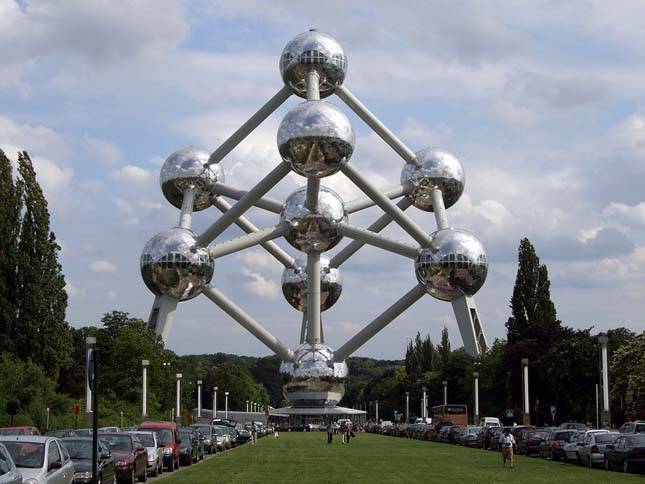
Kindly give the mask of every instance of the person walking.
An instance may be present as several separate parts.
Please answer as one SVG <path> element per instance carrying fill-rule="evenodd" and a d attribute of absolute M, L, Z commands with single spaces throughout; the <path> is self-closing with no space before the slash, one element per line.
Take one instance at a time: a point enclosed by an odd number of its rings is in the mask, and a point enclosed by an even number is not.
<path fill-rule="evenodd" d="M 345 439 L 345 443 L 349 444 L 352 433 L 352 425 L 351 423 L 347 423 L 345 427 L 345 434 L 344 432 Z"/>
<path fill-rule="evenodd" d="M 510 428 L 506 428 L 502 436 L 500 437 L 499 442 L 502 448 L 503 468 L 505 467 L 508 459 L 511 468 L 513 468 L 513 451 L 515 444 L 515 440 L 513 436 L 510 432 Z"/>
<path fill-rule="evenodd" d="M 256 445 L 257 439 L 257 430 L 258 432 L 257 426 L 255 422 L 253 422 L 251 428 L 251 435 L 252 445 Z"/>
<path fill-rule="evenodd" d="M 328 427 L 327 428 L 327 442 L 328 444 L 332 444 L 333 437 L 334 431 L 334 427 L 332 423 L 329 423 Z"/>

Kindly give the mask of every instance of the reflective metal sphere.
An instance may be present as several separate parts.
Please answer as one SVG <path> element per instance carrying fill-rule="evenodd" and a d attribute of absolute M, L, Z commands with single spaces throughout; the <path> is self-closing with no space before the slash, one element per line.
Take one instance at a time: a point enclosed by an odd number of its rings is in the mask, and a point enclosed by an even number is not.
<path fill-rule="evenodd" d="M 173 228 L 156 234 L 146 245 L 140 259 L 140 268 L 142 277 L 147 287 L 156 295 L 166 295 L 181 301 L 189 300 L 200 294 L 204 286 L 210 282 L 214 271 L 214 262 L 205 247 L 197 247 L 196 240 L 197 235 L 189 229 Z"/>
<path fill-rule="evenodd" d="M 295 356 L 293 361 L 282 361 L 280 368 L 284 380 L 283 391 L 284 397 L 295 407 L 332 407 L 338 405 L 344 394 L 344 383 L 349 373 L 346 362 L 333 362 L 333 352 L 330 347 L 323 344 L 310 345 L 309 343 L 304 343 L 295 350 Z"/>
<path fill-rule="evenodd" d="M 420 167 L 410 164 L 405 165 L 401 174 L 401 184 L 410 185 L 412 189 L 407 196 L 416 208 L 427 211 L 433 211 L 431 193 L 434 188 L 441 189 L 445 207 L 448 208 L 456 203 L 464 190 L 465 182 L 465 174 L 461 163 L 454 155 L 440 148 L 428 147 L 416 153 L 416 157 Z"/>
<path fill-rule="evenodd" d="M 336 246 L 342 237 L 337 230 L 338 223 L 347 221 L 347 216 L 342 199 L 331 189 L 321 186 L 319 196 L 318 208 L 317 212 L 312 213 L 305 207 L 306 193 L 306 187 L 302 187 L 290 195 L 284 203 L 280 216 L 280 221 L 289 223 L 289 230 L 285 238 L 295 248 L 306 253 L 319 253 L 324 252 Z"/>
<path fill-rule="evenodd" d="M 428 293 L 439 300 L 451 301 L 465 295 L 472 296 L 481 288 L 487 276 L 488 264 L 486 254 L 480 241 L 473 235 L 462 229 L 449 228 L 440 230 L 431 234 L 436 250 L 429 249 L 423 249 L 415 261 L 415 270 L 417 278 L 426 288 Z"/>
<path fill-rule="evenodd" d="M 320 77 L 320 97 L 326 97 L 333 93 L 334 89 L 343 83 L 347 70 L 347 60 L 343 48 L 333 37 L 315 30 L 310 30 L 297 36 L 287 44 L 283 51 L 280 61 L 280 71 L 285 85 L 289 86 L 296 95 L 306 98 L 307 91 L 306 78 L 307 73 L 314 69 Z"/>
<path fill-rule="evenodd" d="M 290 304 L 297 310 L 302 311 L 306 310 L 307 300 L 307 263 L 303 260 L 296 260 L 297 269 L 287 268 L 283 271 L 282 278 L 282 290 L 285 297 Z M 330 259 L 321 255 L 320 260 L 321 298 L 321 311 L 325 311 L 334 305 L 340 297 L 342 290 L 342 282 L 339 268 L 329 268 Z"/>
<path fill-rule="evenodd" d="M 304 176 L 320 178 L 334 174 L 349 160 L 353 152 L 355 144 L 355 136 L 353 128 L 347 116 L 337 107 L 324 101 L 307 101 L 291 109 L 283 119 L 278 129 L 277 142 L 280 154 L 284 161 L 288 163 L 295 172 Z"/>
<path fill-rule="evenodd" d="M 174 207 L 181 208 L 184 190 L 192 185 L 195 190 L 195 199 L 192 209 L 199 211 L 208 208 L 211 204 L 212 188 L 215 183 L 224 181 L 223 171 L 218 164 L 207 165 L 210 154 L 208 151 L 194 147 L 189 147 L 177 151 L 168 157 L 161 168 L 160 177 L 160 184 L 165 197 Z"/>

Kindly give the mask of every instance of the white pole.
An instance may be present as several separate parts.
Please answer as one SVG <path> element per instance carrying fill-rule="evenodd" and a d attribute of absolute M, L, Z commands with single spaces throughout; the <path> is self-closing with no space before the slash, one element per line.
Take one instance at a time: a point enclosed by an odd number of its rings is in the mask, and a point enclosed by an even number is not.
<path fill-rule="evenodd" d="M 249 413 L 249 402 L 250 404 L 249 400 L 246 400 L 246 413 Z"/>
<path fill-rule="evenodd" d="M 609 389 L 608 364 L 608 337 L 605 335 L 600 335 L 598 339 L 601 346 L 602 379 L 602 425 L 609 425 L 611 420 L 610 412 Z"/>
<path fill-rule="evenodd" d="M 379 404 L 378 400 L 376 400 L 375 405 L 375 410 L 376 420 L 378 423 L 379 419 Z"/>
<path fill-rule="evenodd" d="M 478 426 L 479 414 L 479 372 L 473 372 L 474 382 L 474 419 L 473 424 Z"/>
<path fill-rule="evenodd" d="M 213 407 L 213 418 L 217 418 L 217 394 L 218 388 L 216 385 L 214 388 Z"/>
<path fill-rule="evenodd" d="M 406 424 L 409 423 L 409 392 L 406 392 Z"/>
<path fill-rule="evenodd" d="M 149 365 L 149 360 L 142 360 L 142 415 L 143 417 L 147 416 L 147 369 Z"/>
<path fill-rule="evenodd" d="M 198 388 L 197 387 L 198 393 L 198 408 L 197 417 L 201 419 L 202 403 L 202 380 L 198 380 L 197 382 Z"/>
<path fill-rule="evenodd" d="M 229 419 L 228 418 L 228 397 L 229 393 L 227 390 L 225 393 L 225 418 Z"/>
<path fill-rule="evenodd" d="M 47 415 L 46 422 L 46 429 L 49 430 L 50 414 L 50 409 L 48 406 L 46 409 L 46 417 Z"/>
<path fill-rule="evenodd" d="M 90 377 L 88 373 L 87 373 L 89 369 L 87 363 L 86 366 L 86 423 L 88 427 L 92 427 L 92 394 L 90 386 Z M 88 359 L 90 352 L 96 345 L 96 337 L 86 337 L 86 354 Z"/>
<path fill-rule="evenodd" d="M 427 389 L 428 388 L 424 387 L 422 389 L 423 393 L 422 402 L 422 409 L 421 416 L 423 419 L 425 424 L 425 420 L 427 416 L 427 404 L 426 400 L 427 396 Z"/>
<path fill-rule="evenodd" d="M 521 360 L 522 365 L 523 385 L 523 424 L 527 426 L 530 422 L 529 392 L 529 361 L 526 357 Z"/>
<path fill-rule="evenodd" d="M 181 403 L 180 399 L 181 383 L 182 374 L 177 372 L 176 377 L 176 410 L 175 417 L 177 421 L 178 424 L 182 423 L 181 422 Z"/>
<path fill-rule="evenodd" d="M 448 390 L 447 385 L 448 387 L 448 382 L 444 380 L 443 382 L 442 380 L 443 390 L 443 404 L 446 405 L 447 405 L 448 401 Z"/>
<path fill-rule="evenodd" d="M 597 382 L 595 385 L 596 398 L 595 402 L 596 410 L 596 428 L 600 428 L 599 406 L 599 386 Z"/>

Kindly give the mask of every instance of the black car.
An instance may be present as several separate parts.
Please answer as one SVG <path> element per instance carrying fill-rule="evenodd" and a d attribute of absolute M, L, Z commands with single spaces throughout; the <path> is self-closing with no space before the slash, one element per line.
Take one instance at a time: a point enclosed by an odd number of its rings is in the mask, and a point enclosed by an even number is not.
<path fill-rule="evenodd" d="M 540 444 L 546 439 L 548 432 L 545 430 L 531 430 L 524 435 L 524 437 L 518 446 L 518 453 L 522 453 L 527 456 L 534 455 L 540 455 Z"/>
<path fill-rule="evenodd" d="M 619 436 L 613 443 L 606 446 L 604 457 L 604 465 L 607 470 L 616 469 L 625 472 L 641 472 L 645 471 L 645 434 L 628 434 Z"/>
<path fill-rule="evenodd" d="M 179 436 L 181 441 L 180 446 L 180 465 L 188 466 L 199 461 L 199 438 L 194 429 L 183 427 L 179 429 Z"/>
<path fill-rule="evenodd" d="M 70 457 L 73 462 L 75 471 L 74 476 L 74 484 L 89 484 L 92 480 L 92 438 L 82 437 L 67 437 L 62 439 L 69 453 Z M 116 469 L 114 459 L 107 447 L 102 442 L 98 441 L 97 457 L 98 459 L 98 483 L 105 484 L 114 484 L 116 481 Z"/>

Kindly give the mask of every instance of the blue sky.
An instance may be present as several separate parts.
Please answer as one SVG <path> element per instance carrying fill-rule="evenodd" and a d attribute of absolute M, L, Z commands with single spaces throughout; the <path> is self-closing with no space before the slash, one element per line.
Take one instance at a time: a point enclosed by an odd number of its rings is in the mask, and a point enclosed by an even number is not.
<path fill-rule="evenodd" d="M 483 243 L 491 260 L 488 280 L 476 298 L 489 340 L 503 336 L 514 281 L 519 240 L 527 236 L 550 271 L 553 298 L 562 322 L 573 327 L 601 330 L 623 325 L 640 332 L 645 282 L 645 202 L 642 185 L 645 174 L 645 64 L 644 4 L 639 1 L 546 1 L 368 2 L 347 7 L 346 2 L 237 2 L 141 0 L 135 2 L 99 0 L 22 1 L 0 0 L 0 46 L 4 55 L 0 87 L 0 146 L 13 160 L 20 148 L 31 153 L 52 211 L 52 226 L 63 248 L 61 258 L 70 296 L 67 318 L 73 326 L 97 324 L 103 313 L 116 308 L 146 319 L 153 298 L 139 278 L 138 259 L 145 242 L 156 233 L 177 223 L 178 212 L 164 200 L 158 185 L 159 166 L 173 151 L 191 145 L 213 150 L 282 86 L 277 63 L 283 47 L 293 36 L 314 26 L 340 40 L 350 61 L 346 85 L 414 151 L 436 144 L 461 158 L 467 177 L 465 195 L 449 210 L 450 224 L 473 231 Z M 336 348 L 414 285 L 415 279 L 411 262 L 375 249 L 364 249 L 343 267 L 344 293 L 337 305 L 323 314 L 327 343 Z M 281 267 L 258 248 L 217 261 L 213 282 L 279 338 L 292 346 L 297 343 L 301 315 L 284 301 L 279 287 Z M 168 346 L 179 353 L 227 352 L 260 355 L 269 352 L 203 297 L 180 304 Z M 449 305 L 426 296 L 357 353 L 393 359 L 403 356 L 407 337 L 428 332 L 436 342 L 444 325 L 450 329 L 453 347 L 462 345 Z M 222 162 L 229 184 L 248 189 L 279 162 L 275 137 L 281 118 L 299 100 L 292 98 Z M 358 136 L 354 164 L 384 187 L 397 183 L 403 162 L 334 96 L 329 100 L 348 113 Z M 349 182 L 338 174 L 323 181 L 349 200 L 358 194 Z M 282 200 L 305 181 L 293 174 L 270 194 Z M 219 215 L 212 209 L 194 215 L 194 229 L 203 230 Z M 248 215 L 260 228 L 276 224 L 275 216 L 254 209 Z M 380 215 L 372 208 L 349 219 L 364 227 Z M 431 213 L 409 212 L 429 232 L 436 229 Z M 385 234 L 408 241 L 403 233 L 391 227 Z M 231 228 L 218 241 L 240 235 Z"/>

